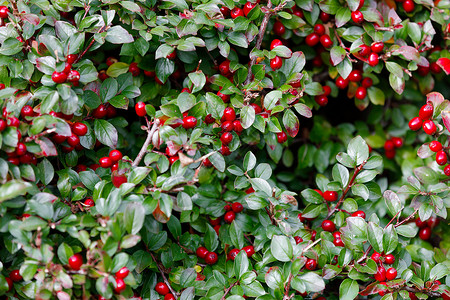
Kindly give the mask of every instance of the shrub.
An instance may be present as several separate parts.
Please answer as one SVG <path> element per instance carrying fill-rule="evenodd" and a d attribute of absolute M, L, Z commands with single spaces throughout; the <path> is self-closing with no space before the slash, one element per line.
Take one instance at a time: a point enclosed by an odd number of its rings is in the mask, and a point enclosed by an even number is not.
<path fill-rule="evenodd" d="M 0 294 L 12 299 L 260 299 L 410 299 L 449 298 L 450 273 L 448 220 L 450 166 L 448 162 L 450 129 L 449 82 L 449 0 L 424 1 L 304 0 L 270 0 L 266 2 L 222 1 L 2 0 L 0 8 L 0 216 Z"/>

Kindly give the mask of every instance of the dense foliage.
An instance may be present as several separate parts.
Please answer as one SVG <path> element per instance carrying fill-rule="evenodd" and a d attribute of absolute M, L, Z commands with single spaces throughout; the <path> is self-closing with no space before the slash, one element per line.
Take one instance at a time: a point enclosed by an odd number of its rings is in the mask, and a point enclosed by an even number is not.
<path fill-rule="evenodd" d="M 204 0 L 0 0 L 0 244 L 0 296 L 12 299 L 230 299 L 286 300 L 291 299 L 450 299 L 450 236 L 447 213 L 450 203 L 450 112 L 449 91 L 450 55 L 450 0 L 385 0 L 264 0 L 260 1 Z"/>

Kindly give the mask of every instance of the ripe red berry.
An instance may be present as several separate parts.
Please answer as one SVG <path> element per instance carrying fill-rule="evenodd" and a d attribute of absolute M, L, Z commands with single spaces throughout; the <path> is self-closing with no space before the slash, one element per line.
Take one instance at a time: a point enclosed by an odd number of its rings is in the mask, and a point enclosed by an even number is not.
<path fill-rule="evenodd" d="M 80 270 L 81 267 L 83 263 L 83 259 L 81 255 L 81 254 L 78 253 L 73 255 L 68 259 L 69 266 L 74 270 Z"/>
<path fill-rule="evenodd" d="M 373 84 L 373 80 L 371 78 L 367 77 L 363 78 L 363 79 L 361 83 L 361 86 L 366 88 L 370 88 Z"/>
<path fill-rule="evenodd" d="M 245 16 L 249 16 L 248 15 L 252 9 L 256 6 L 256 3 L 253 3 L 249 1 L 244 5 L 243 11 L 245 15 Z"/>
<path fill-rule="evenodd" d="M 418 218 L 415 220 L 415 224 L 420 228 L 424 228 L 427 227 L 427 222 L 425 221 L 420 220 L 420 218 Z"/>
<path fill-rule="evenodd" d="M 371 52 L 368 58 L 368 63 L 370 66 L 375 67 L 377 64 L 378 66 L 379 61 L 379 57 L 377 53 L 372 52 L 372 54 Z"/>
<path fill-rule="evenodd" d="M 194 128 L 197 124 L 197 119 L 195 117 L 191 116 L 186 116 L 188 117 L 183 118 L 183 125 L 182 123 L 183 128 L 188 129 Z"/>
<path fill-rule="evenodd" d="M 72 127 L 72 132 L 77 135 L 79 136 L 83 136 L 87 134 L 88 129 L 86 125 L 83 123 L 79 122 L 75 122 Z"/>
<path fill-rule="evenodd" d="M 394 150 L 395 147 L 393 141 L 391 140 L 387 140 L 384 145 L 384 146 L 385 151 L 390 151 Z"/>
<path fill-rule="evenodd" d="M 273 70 L 277 70 L 281 68 L 283 63 L 283 61 L 279 56 L 275 56 L 274 58 L 270 60 L 270 66 Z"/>
<path fill-rule="evenodd" d="M 375 252 L 371 255 L 371 259 L 375 261 L 377 263 L 381 262 L 381 254 L 377 252 Z"/>
<path fill-rule="evenodd" d="M 438 62 L 432 62 L 429 67 L 432 73 L 438 74 L 442 72 L 442 71 L 441 67 L 436 63 Z"/>
<path fill-rule="evenodd" d="M 395 262 L 395 258 L 393 254 L 389 254 L 385 256 L 384 261 L 387 264 L 393 264 Z"/>
<path fill-rule="evenodd" d="M 230 61 L 228 60 L 226 60 L 219 65 L 219 70 L 222 75 L 226 76 L 230 74 Z"/>
<path fill-rule="evenodd" d="M 343 247 L 345 246 L 341 238 L 336 238 L 333 240 L 333 244 L 336 246 Z"/>
<path fill-rule="evenodd" d="M 67 81 L 74 83 L 78 83 L 78 82 L 80 79 L 80 73 L 76 70 L 71 70 L 68 72 Z"/>
<path fill-rule="evenodd" d="M 278 133 L 277 134 L 277 139 L 278 143 L 282 144 L 282 143 L 286 142 L 288 137 L 287 138 L 287 134 L 283 131 Z"/>
<path fill-rule="evenodd" d="M 135 111 L 138 116 L 141 117 L 145 116 L 147 114 L 145 106 L 146 106 L 144 102 L 137 102 L 135 105 Z"/>
<path fill-rule="evenodd" d="M 323 36 L 321 35 L 325 34 L 325 27 L 323 26 L 324 25 L 319 23 L 314 26 L 314 32 L 320 36 Z"/>
<path fill-rule="evenodd" d="M 8 18 L 9 8 L 5 6 L 0 6 L 0 18 L 4 19 Z"/>
<path fill-rule="evenodd" d="M 323 86 L 322 87 L 323 91 L 324 91 L 323 95 L 326 96 L 330 95 L 331 93 L 331 87 L 327 86 L 329 85 L 325 85 Z"/>
<path fill-rule="evenodd" d="M 251 246 L 246 246 L 241 249 L 244 250 L 246 253 L 248 257 L 252 257 L 255 254 L 254 247 L 250 245 Z"/>
<path fill-rule="evenodd" d="M 364 44 L 363 44 L 358 47 L 362 50 L 359 50 L 359 54 L 362 56 L 368 56 L 371 52 L 371 50 L 369 46 Z"/>
<path fill-rule="evenodd" d="M 107 114 L 107 110 L 105 105 L 104 104 L 100 104 L 97 108 L 93 110 L 92 115 L 94 118 L 99 119 L 104 118 Z"/>
<path fill-rule="evenodd" d="M 11 291 L 13 286 L 13 282 L 9 277 L 5 277 L 5 281 L 6 281 L 8 285 L 8 289 L 7 292 L 10 292 Z"/>
<path fill-rule="evenodd" d="M 394 144 L 394 147 L 397 148 L 401 148 L 403 145 L 403 139 L 399 137 L 392 137 L 391 139 Z"/>
<path fill-rule="evenodd" d="M 52 78 L 53 82 L 58 83 L 60 84 L 65 82 L 67 78 L 67 74 L 63 72 L 60 72 L 54 71 L 52 75 Z"/>
<path fill-rule="evenodd" d="M 224 6 L 223 5 L 220 9 L 221 12 L 224 17 L 228 17 L 230 15 L 230 11 L 228 7 Z"/>
<path fill-rule="evenodd" d="M 14 282 L 17 282 L 22 280 L 23 279 L 18 269 L 14 269 L 16 270 L 12 270 L 9 274 L 9 278 Z"/>
<path fill-rule="evenodd" d="M 386 280 L 386 271 L 384 267 L 380 266 L 379 266 L 377 270 L 377 272 L 374 276 L 374 278 L 378 281 L 382 282 Z"/>
<path fill-rule="evenodd" d="M 240 16 L 244 17 L 244 13 L 242 9 L 237 7 L 236 7 L 231 10 L 230 14 L 233 19 L 235 19 Z"/>
<path fill-rule="evenodd" d="M 220 150 L 219 150 L 222 155 L 227 156 L 231 154 L 231 152 L 228 146 L 224 145 L 222 145 Z"/>
<path fill-rule="evenodd" d="M 228 259 L 234 261 L 235 257 L 237 256 L 240 251 L 239 249 L 233 249 L 228 253 L 227 257 Z"/>
<path fill-rule="evenodd" d="M 419 113 L 419 117 L 420 119 L 426 121 L 424 120 L 429 120 L 432 118 L 434 110 L 433 106 L 431 102 L 426 102 L 428 103 L 424 105 L 420 108 Z"/>
<path fill-rule="evenodd" d="M 176 50 L 174 50 L 165 57 L 170 60 L 174 60 L 176 57 Z"/>
<path fill-rule="evenodd" d="M 364 219 L 365 219 L 366 215 L 365 215 L 364 211 L 362 211 L 360 210 L 355 212 L 351 215 L 354 217 L 360 217 Z"/>
<path fill-rule="evenodd" d="M 7 126 L 7 122 L 3 119 L 0 119 L 0 132 L 4 131 L 5 130 Z"/>
<path fill-rule="evenodd" d="M 155 287 L 155 291 L 159 294 L 161 295 L 165 295 L 169 293 L 169 289 L 167 285 L 165 284 L 167 283 L 162 282 L 158 282 Z"/>
<path fill-rule="evenodd" d="M 196 251 L 196 255 L 200 258 L 204 259 L 208 253 L 209 251 L 204 247 L 199 247 Z"/>
<path fill-rule="evenodd" d="M 211 124 L 215 122 L 215 119 L 210 115 L 212 114 L 208 114 L 205 118 L 205 123 L 207 124 Z"/>
<path fill-rule="evenodd" d="M 80 144 L 80 140 L 78 136 L 75 134 L 70 135 L 72 136 L 67 137 L 67 139 L 66 140 L 69 145 L 73 147 L 78 146 L 76 145 Z"/>
<path fill-rule="evenodd" d="M 109 157 L 102 157 L 101 159 L 100 157 L 99 163 L 100 167 L 104 168 L 108 168 L 112 166 L 113 162 L 112 161 Z"/>
<path fill-rule="evenodd" d="M 306 269 L 312 271 L 316 269 L 317 265 L 317 264 L 316 260 L 309 258 L 308 258 L 306 262 L 305 267 Z"/>
<path fill-rule="evenodd" d="M 323 193 L 323 197 L 325 200 L 330 202 L 335 201 L 338 199 L 338 193 L 335 191 L 328 191 L 328 190 Z"/>
<path fill-rule="evenodd" d="M 321 226 L 324 231 L 332 232 L 335 231 L 336 227 L 334 223 L 335 222 L 333 222 L 329 220 L 325 220 L 323 221 Z"/>
<path fill-rule="evenodd" d="M 219 218 L 209 218 L 209 221 L 212 226 L 220 225 L 221 221 L 221 219 Z"/>
<path fill-rule="evenodd" d="M 440 150 L 442 151 L 437 152 L 436 155 L 436 160 L 437 164 L 442 166 L 446 164 L 448 160 L 447 155 L 445 152 L 445 151 Z"/>
<path fill-rule="evenodd" d="M 66 59 L 67 63 L 71 64 L 71 65 L 75 63 L 75 62 L 78 57 L 78 55 L 76 54 L 70 54 L 68 55 L 67 55 Z"/>
<path fill-rule="evenodd" d="M 358 24 L 362 23 L 364 21 L 364 17 L 361 11 L 357 10 L 351 13 L 351 17 L 354 22 Z"/>
<path fill-rule="evenodd" d="M 432 228 L 436 227 L 439 223 L 440 222 L 438 218 L 435 216 L 431 216 L 427 221 L 427 223 L 428 227 Z"/>
<path fill-rule="evenodd" d="M 426 134 L 431 135 L 433 135 L 436 131 L 437 129 L 435 124 L 432 120 L 428 120 L 423 122 L 422 127 Z"/>
<path fill-rule="evenodd" d="M 15 154 L 18 156 L 24 155 L 26 153 L 27 149 L 26 145 L 22 142 L 19 142 L 17 145 L 16 149 L 15 150 Z"/>
<path fill-rule="evenodd" d="M 89 198 L 84 201 L 84 205 L 89 206 L 87 207 L 91 207 L 95 206 L 95 201 L 94 203 L 93 199 Z"/>
<path fill-rule="evenodd" d="M 227 121 L 232 121 L 236 119 L 236 115 L 235 111 L 233 107 L 226 107 L 223 113 L 221 120 L 222 122 Z"/>
<path fill-rule="evenodd" d="M 339 76 L 336 80 L 336 86 L 340 89 L 345 89 L 348 85 L 349 81 L 347 77 L 347 79 L 342 78 L 344 77 Z"/>
<path fill-rule="evenodd" d="M 234 202 L 231 207 L 232 207 L 233 212 L 238 213 L 242 212 L 244 208 L 242 204 L 238 202 Z"/>
<path fill-rule="evenodd" d="M 295 239 L 296 244 L 298 244 L 304 241 L 303 240 L 302 238 L 298 236 L 294 236 L 294 241 Z"/>
<path fill-rule="evenodd" d="M 315 46 L 316 45 L 320 42 L 320 37 L 319 35 L 315 33 L 310 33 L 305 39 L 306 44 L 311 47 Z"/>
<path fill-rule="evenodd" d="M 325 34 L 320 37 L 320 41 L 323 47 L 328 48 L 329 48 L 333 45 L 333 41 L 331 39 L 329 35 Z"/>
<path fill-rule="evenodd" d="M 133 76 L 135 77 L 140 75 L 140 69 L 137 64 L 138 63 L 134 62 L 129 65 L 129 71 L 132 75 Z"/>
<path fill-rule="evenodd" d="M 270 49 L 271 50 L 275 48 L 275 47 L 283 45 L 282 41 L 278 40 L 280 39 L 275 39 L 271 42 Z"/>
<path fill-rule="evenodd" d="M 363 100 L 367 95 L 367 89 L 361 86 L 362 87 L 358 87 L 355 94 L 355 98 L 359 100 Z"/>
<path fill-rule="evenodd" d="M 351 72 L 348 77 L 348 80 L 352 82 L 358 82 L 362 80 L 362 72 L 359 70 L 355 70 L 351 71 Z"/>
<path fill-rule="evenodd" d="M 394 268 L 389 268 L 386 272 L 386 279 L 388 280 L 392 280 L 396 278 L 397 276 L 397 270 Z"/>
<path fill-rule="evenodd" d="M 119 278 L 116 278 L 115 281 L 116 281 L 116 285 L 114 289 L 114 292 L 118 294 L 119 294 L 125 290 L 126 289 L 126 285 L 123 279 Z"/>
<path fill-rule="evenodd" d="M 168 158 L 169 160 L 169 164 L 172 165 L 178 160 L 179 160 L 179 156 L 177 155 L 173 156 L 172 156 Z"/>
<path fill-rule="evenodd" d="M 29 105 L 24 105 L 26 106 L 23 106 L 21 110 L 21 114 L 22 118 L 28 117 L 32 117 L 34 114 L 33 108 Z"/>
<path fill-rule="evenodd" d="M 122 278 L 122 279 L 126 278 L 129 274 L 130 271 L 129 270 L 127 267 L 123 267 L 120 269 L 115 274 L 116 278 Z"/>
<path fill-rule="evenodd" d="M 205 262 L 210 265 L 211 265 L 215 264 L 218 260 L 218 255 L 214 252 L 208 252 L 205 258 Z"/>
<path fill-rule="evenodd" d="M 222 130 L 226 132 L 231 132 L 234 128 L 233 122 L 229 121 L 226 121 L 221 124 L 221 126 Z"/>
<path fill-rule="evenodd" d="M 404 12 L 410 13 L 415 10 L 415 5 L 413 1 L 411 0 L 405 0 L 406 1 L 403 1 L 402 5 L 404 10 L 406 11 Z"/>
<path fill-rule="evenodd" d="M 223 145 L 227 145 L 232 141 L 233 137 L 233 135 L 229 132 L 224 132 L 220 138 L 221 141 Z"/>
<path fill-rule="evenodd" d="M 327 105 L 328 103 L 328 97 L 324 95 L 318 95 L 314 97 L 315 101 L 318 105 L 322 107 Z"/>
<path fill-rule="evenodd" d="M 445 166 L 444 170 L 444 174 L 447 176 L 450 176 L 450 164 L 446 166 Z"/>
<path fill-rule="evenodd" d="M 375 53 L 381 53 L 383 51 L 384 47 L 384 43 L 382 42 L 374 42 L 371 46 L 371 51 Z"/>
<path fill-rule="evenodd" d="M 243 128 L 240 120 L 234 120 L 233 123 L 233 127 L 235 132 L 238 134 L 244 130 L 244 128 Z"/>
<path fill-rule="evenodd" d="M 385 152 L 386 158 L 390 159 L 394 159 L 396 153 L 395 149 L 391 150 Z"/>
<path fill-rule="evenodd" d="M 274 33 L 279 36 L 281 36 L 285 33 L 286 29 L 284 25 L 279 21 L 276 21 L 274 24 L 273 29 Z"/>
<path fill-rule="evenodd" d="M 112 161 L 113 162 L 117 162 L 122 159 L 123 155 L 122 154 L 119 150 L 113 150 L 109 153 L 109 157 Z"/>
<path fill-rule="evenodd" d="M 427 227 L 424 228 L 419 231 L 419 237 L 423 240 L 428 240 L 431 236 L 431 228 Z"/>
<path fill-rule="evenodd" d="M 322 11 L 321 11 L 319 16 L 320 20 L 324 23 L 327 23 L 330 19 L 330 15 Z"/>
<path fill-rule="evenodd" d="M 224 103 L 228 103 L 230 100 L 230 95 L 221 93 L 220 90 L 223 88 L 219 88 L 221 89 L 217 92 L 217 95 L 221 98 Z"/>
<path fill-rule="evenodd" d="M 226 213 L 225 213 L 224 217 L 224 221 L 229 224 L 231 224 L 235 218 L 236 217 L 235 212 L 231 211 L 230 211 Z"/>
<path fill-rule="evenodd" d="M 410 120 L 409 124 L 408 124 L 410 129 L 414 131 L 415 131 L 419 130 L 422 126 L 422 120 L 418 117 L 414 117 L 414 118 Z"/>

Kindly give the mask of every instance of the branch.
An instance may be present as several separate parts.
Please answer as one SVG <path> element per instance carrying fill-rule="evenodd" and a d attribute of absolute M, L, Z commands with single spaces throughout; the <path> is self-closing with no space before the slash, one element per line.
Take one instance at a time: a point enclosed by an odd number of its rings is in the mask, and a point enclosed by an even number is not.
<path fill-rule="evenodd" d="M 346 195 L 354 183 L 355 180 L 357 176 L 367 162 L 367 160 L 364 160 L 361 165 L 360 165 L 356 168 L 352 177 L 345 189 L 338 202 L 331 212 L 330 211 L 327 217 L 328 218 L 337 211 L 339 207 L 342 203 L 344 200 Z"/>
<path fill-rule="evenodd" d="M 285 288 L 285 292 L 284 295 L 283 300 L 289 300 L 291 297 L 290 298 L 289 293 L 291 282 L 291 281 L 293 277 L 292 272 L 289 276 L 288 281 Z"/>
<path fill-rule="evenodd" d="M 74 64 L 78 62 L 78 61 L 82 59 L 82 58 L 90 48 L 91 48 L 95 41 L 95 39 L 93 36 L 92 39 L 88 46 L 85 49 L 77 58 L 74 63 Z M 105 25 L 101 27 L 97 33 L 101 33 L 108 29 L 108 27 L 105 27 Z"/>
<path fill-rule="evenodd" d="M 131 166 L 136 167 L 140 162 L 147 151 L 147 149 L 151 142 L 153 137 L 153 135 L 159 126 L 160 122 L 160 120 L 159 119 L 155 119 L 155 120 L 152 127 L 148 132 L 147 138 L 146 139 L 138 155 Z M 147 122 L 148 128 L 150 124 L 147 120 Z"/>
<path fill-rule="evenodd" d="M 395 228 L 407 222 L 413 218 L 416 213 L 417 213 L 419 209 L 417 208 L 412 214 L 402 221 L 401 222 L 397 222 L 394 226 L 394 228 Z"/>
<path fill-rule="evenodd" d="M 238 284 L 238 282 L 234 282 L 234 283 L 229 286 L 229 287 L 225 289 L 225 292 L 221 299 L 221 300 L 225 300 L 225 298 L 232 288 Z"/>
<path fill-rule="evenodd" d="M 176 300 L 177 298 L 178 300 L 177 293 L 173 289 L 170 284 L 166 277 L 160 264 L 157 260 L 155 256 L 152 252 L 148 251 L 150 254 L 152 258 L 155 262 L 161 275 L 163 279 L 163 280 L 168 287 L 170 291 Z"/>
<path fill-rule="evenodd" d="M 36 135 L 27 137 L 24 140 L 24 142 L 29 142 L 38 139 L 38 138 L 54 132 L 56 132 L 56 128 L 50 128 L 52 129 L 48 129 Z"/>
<path fill-rule="evenodd" d="M 312 248 L 313 247 L 321 241 L 321 238 L 320 238 L 314 242 L 306 247 L 306 248 L 303 249 L 301 255 Z"/>
<path fill-rule="evenodd" d="M 19 18 L 18 24 L 16 24 L 10 17 L 9 19 L 15 28 L 20 38 L 20 39 L 24 45 L 26 50 L 30 50 L 30 46 L 29 46 L 27 41 L 24 38 L 22 34 L 23 22 L 21 16 L 20 18 L 20 13 L 17 6 L 16 0 L 10 0 L 13 10 L 13 14 L 14 16 Z M 20 25 L 20 29 L 19 27 Z"/>

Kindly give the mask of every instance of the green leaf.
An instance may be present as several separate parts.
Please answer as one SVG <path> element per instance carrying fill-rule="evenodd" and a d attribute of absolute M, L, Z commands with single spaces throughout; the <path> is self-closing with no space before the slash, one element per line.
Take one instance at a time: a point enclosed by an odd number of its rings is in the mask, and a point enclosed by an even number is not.
<path fill-rule="evenodd" d="M 344 300 L 351 300 L 355 299 L 358 295 L 359 291 L 359 286 L 357 281 L 347 278 L 341 284 L 339 290 L 339 299 Z"/>
<path fill-rule="evenodd" d="M 375 251 L 379 253 L 383 252 L 384 249 L 383 244 L 383 230 L 378 224 L 371 222 L 369 222 L 368 229 L 368 238 L 370 243 Z"/>
<path fill-rule="evenodd" d="M 207 107 L 208 111 L 214 119 L 219 119 L 221 118 L 226 107 L 226 105 L 220 97 L 215 94 L 208 92 L 207 94 L 206 92 L 206 97 Z"/>
<path fill-rule="evenodd" d="M 239 249 L 243 248 L 244 244 L 244 234 L 241 228 L 239 228 L 238 223 L 234 221 L 233 221 L 230 226 L 229 231 L 230 238 L 232 243 L 235 247 Z"/>
<path fill-rule="evenodd" d="M 247 255 L 245 251 L 240 251 L 236 257 L 235 256 L 234 265 L 234 270 L 237 277 L 239 278 L 249 270 L 249 263 Z"/>
<path fill-rule="evenodd" d="M 217 170 L 224 173 L 226 165 L 225 161 L 223 157 L 220 153 L 216 152 L 214 152 L 209 158 L 210 161 Z"/>
<path fill-rule="evenodd" d="M 367 160 L 369 156 L 369 149 L 367 144 L 364 139 L 360 136 L 357 136 L 350 141 L 348 145 L 347 152 L 351 159 L 356 162 L 357 166 L 358 165 L 362 164 L 365 160 Z"/>
<path fill-rule="evenodd" d="M 273 91 L 272 91 L 267 94 L 264 99 L 264 106 L 267 110 L 271 110 L 275 107 L 282 97 L 282 92 L 277 90 Z"/>
<path fill-rule="evenodd" d="M 112 27 L 107 30 L 106 37 L 106 41 L 111 43 L 114 44 L 121 44 L 130 43 L 134 41 L 133 36 L 126 30 L 122 27 L 118 25 Z"/>
<path fill-rule="evenodd" d="M 383 193 L 383 197 L 385 201 L 387 207 L 389 211 L 393 216 L 397 215 L 403 208 L 401 201 L 395 192 L 388 190 Z"/>
<path fill-rule="evenodd" d="M 21 195 L 25 195 L 32 187 L 33 186 L 29 183 L 19 180 L 10 180 L 0 186 L 0 203 L 6 200 L 12 199 L 16 197 Z"/>
<path fill-rule="evenodd" d="M 244 169 L 246 169 L 247 172 L 253 169 L 256 165 L 256 156 L 250 151 L 248 151 L 245 156 L 243 161 L 243 165 Z"/>
<path fill-rule="evenodd" d="M 104 81 L 103 82 L 100 88 L 100 98 L 105 102 L 109 101 L 111 99 L 117 94 L 118 90 L 118 85 L 117 81 L 113 78 L 109 77 L 111 78 L 108 78 Z"/>
<path fill-rule="evenodd" d="M 279 235 L 273 235 L 270 247 L 272 255 L 278 260 L 284 262 L 291 261 L 293 257 L 293 248 L 291 243 L 288 237 Z"/>
<path fill-rule="evenodd" d="M 156 75 L 159 80 L 164 83 L 166 82 L 169 77 L 175 70 L 175 64 L 173 61 L 166 58 L 162 58 L 157 61 L 156 66 Z"/>
<path fill-rule="evenodd" d="M 211 225 L 207 224 L 206 226 L 206 230 L 204 238 L 205 246 L 208 250 L 208 251 L 212 252 L 213 251 L 218 247 L 219 243 L 218 237 L 216 232 Z"/>
<path fill-rule="evenodd" d="M 66 243 L 62 243 L 58 248 L 57 252 L 59 260 L 64 264 L 68 264 L 68 259 L 74 254 L 72 248 L 68 245 Z"/>
<path fill-rule="evenodd" d="M 302 191 L 301 194 L 305 199 L 307 201 L 311 203 L 318 204 L 323 203 L 324 201 L 323 197 L 316 191 L 312 189 L 306 189 Z"/>
<path fill-rule="evenodd" d="M 128 233 L 132 234 L 136 234 L 139 232 L 143 225 L 145 218 L 145 209 L 141 203 L 137 202 L 133 202 L 128 204 L 125 210 L 124 217 L 124 221 L 125 227 Z"/>
<path fill-rule="evenodd" d="M 306 287 L 306 291 L 311 292 L 320 292 L 324 290 L 325 288 L 325 283 L 322 277 L 319 275 L 313 272 L 308 272 L 298 277 L 303 283 Z"/>
<path fill-rule="evenodd" d="M 100 119 L 95 119 L 94 122 L 94 130 L 96 138 L 103 144 L 104 144 L 112 148 L 116 148 L 117 147 L 118 135 L 116 128 L 111 124 L 108 121 Z"/>
<path fill-rule="evenodd" d="M 388 254 L 392 252 L 397 248 L 398 242 L 398 237 L 396 232 L 392 224 L 387 227 L 387 228 L 383 230 L 383 244 L 384 254 Z"/>

